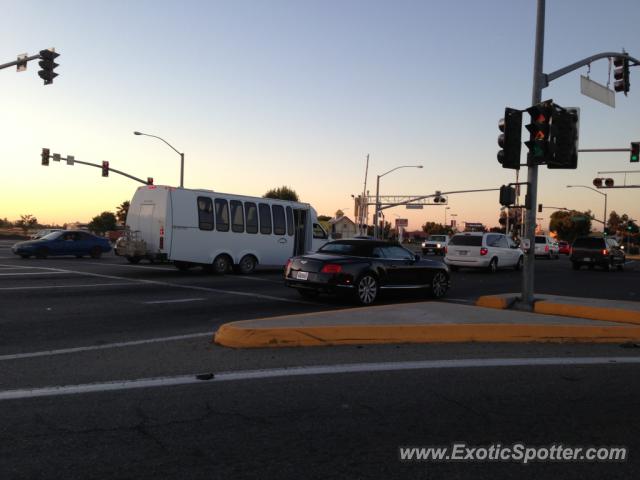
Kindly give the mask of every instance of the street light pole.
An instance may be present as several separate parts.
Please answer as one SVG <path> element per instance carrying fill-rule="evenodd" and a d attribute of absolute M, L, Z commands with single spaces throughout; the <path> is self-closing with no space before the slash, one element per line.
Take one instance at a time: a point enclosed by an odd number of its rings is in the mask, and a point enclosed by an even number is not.
<path fill-rule="evenodd" d="M 161 137 L 136 131 L 133 131 L 134 135 L 138 135 L 147 136 L 151 137 L 156 138 L 162 141 L 175 151 L 175 152 L 179 154 L 181 158 L 180 171 L 180 188 L 184 188 L 184 153 L 179 151 L 169 143 Z"/>
<path fill-rule="evenodd" d="M 446 228 L 447 222 L 447 210 L 448 210 L 451 208 L 447 206 L 446 208 L 445 206 L 444 217 L 444 225 Z"/>
<path fill-rule="evenodd" d="M 379 239 L 380 233 L 379 220 L 379 216 L 381 208 L 379 193 L 380 178 L 396 170 L 404 168 L 423 168 L 423 165 L 402 165 L 394 168 L 380 175 L 377 175 L 376 188 L 376 198 L 374 218 L 375 219 L 374 230 L 374 238 Z"/>
<path fill-rule="evenodd" d="M 584 185 L 567 185 L 566 188 L 586 188 L 591 190 L 604 196 L 604 205 L 603 226 L 603 232 L 605 231 L 607 222 L 607 194 L 591 187 Z"/>

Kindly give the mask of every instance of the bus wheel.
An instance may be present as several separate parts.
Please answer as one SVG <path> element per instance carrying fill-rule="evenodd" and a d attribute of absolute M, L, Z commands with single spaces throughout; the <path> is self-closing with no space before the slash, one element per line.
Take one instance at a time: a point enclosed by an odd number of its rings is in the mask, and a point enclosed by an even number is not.
<path fill-rule="evenodd" d="M 212 266 L 214 273 L 219 274 L 226 274 L 229 270 L 231 266 L 231 261 L 227 255 L 219 255 L 214 261 Z"/>
<path fill-rule="evenodd" d="M 237 266 L 237 272 L 241 274 L 248 274 L 252 273 L 255 269 L 257 262 L 253 255 L 245 255 L 241 260 Z"/>

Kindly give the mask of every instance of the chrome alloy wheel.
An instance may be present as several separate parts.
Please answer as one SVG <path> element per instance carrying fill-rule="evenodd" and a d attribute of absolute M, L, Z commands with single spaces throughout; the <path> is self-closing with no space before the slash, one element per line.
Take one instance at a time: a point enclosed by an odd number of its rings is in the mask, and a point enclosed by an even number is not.
<path fill-rule="evenodd" d="M 449 283 L 447 275 L 443 271 L 435 273 L 431 282 L 431 295 L 436 298 L 442 298 L 446 293 L 449 287 Z"/>
<path fill-rule="evenodd" d="M 364 275 L 359 281 L 357 287 L 357 298 L 360 304 L 365 305 L 369 305 L 373 303 L 377 297 L 378 285 L 376 280 L 373 276 L 369 275 Z"/>

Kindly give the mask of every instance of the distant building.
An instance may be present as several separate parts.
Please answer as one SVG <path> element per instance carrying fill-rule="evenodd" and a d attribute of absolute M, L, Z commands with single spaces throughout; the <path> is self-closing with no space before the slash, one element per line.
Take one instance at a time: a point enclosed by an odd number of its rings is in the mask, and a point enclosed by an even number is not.
<path fill-rule="evenodd" d="M 347 238 L 351 238 L 357 235 L 357 226 L 351 219 L 346 216 L 341 216 L 339 217 L 330 219 L 328 222 L 330 227 L 330 233 L 333 238 L 338 239 Z"/>

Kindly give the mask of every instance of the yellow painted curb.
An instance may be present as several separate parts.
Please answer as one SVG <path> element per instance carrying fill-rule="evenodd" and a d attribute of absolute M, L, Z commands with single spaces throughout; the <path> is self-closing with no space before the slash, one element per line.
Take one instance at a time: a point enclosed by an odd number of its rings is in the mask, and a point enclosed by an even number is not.
<path fill-rule="evenodd" d="M 362 325 L 299 327 L 242 327 L 238 321 L 222 325 L 214 337 L 215 343 L 228 347 L 241 348 L 288 347 L 372 344 L 423 343 L 482 342 L 510 342 L 514 343 L 531 342 L 572 343 L 578 342 L 599 343 L 617 343 L 631 341 L 640 341 L 640 327 L 614 326 L 548 325 L 514 324 L 439 324 L 417 325 Z"/>
<path fill-rule="evenodd" d="M 500 309 L 508 309 L 508 298 L 496 295 L 487 295 L 485 296 L 481 296 L 476 300 L 475 305 L 481 307 Z"/>
<path fill-rule="evenodd" d="M 595 320 L 617 322 L 636 324 L 640 325 L 640 311 L 579 305 L 573 304 L 566 304 L 542 300 L 535 303 L 534 310 L 535 313 L 556 315 L 581 318 Z"/>

